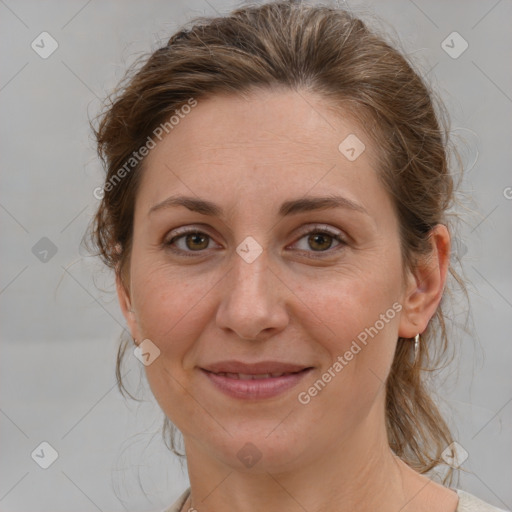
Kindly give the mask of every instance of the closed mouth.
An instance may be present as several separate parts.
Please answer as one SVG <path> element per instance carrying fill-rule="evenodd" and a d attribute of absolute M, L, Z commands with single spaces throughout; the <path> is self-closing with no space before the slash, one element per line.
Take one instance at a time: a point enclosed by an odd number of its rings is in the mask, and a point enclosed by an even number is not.
<path fill-rule="evenodd" d="M 298 371 L 259 373 L 255 373 L 215 372 L 203 369 L 202 371 L 214 385 L 217 389 L 233 398 L 254 400 L 267 399 L 278 396 L 295 387 L 309 372 L 313 370 L 313 367 L 308 367 Z"/>
<path fill-rule="evenodd" d="M 232 379 L 243 380 L 256 380 L 274 378 L 301 373 L 311 369 L 311 367 L 295 372 L 284 372 L 274 373 L 252 374 L 235 373 L 223 372 L 211 372 L 207 370 L 203 370 L 211 373 Z"/>

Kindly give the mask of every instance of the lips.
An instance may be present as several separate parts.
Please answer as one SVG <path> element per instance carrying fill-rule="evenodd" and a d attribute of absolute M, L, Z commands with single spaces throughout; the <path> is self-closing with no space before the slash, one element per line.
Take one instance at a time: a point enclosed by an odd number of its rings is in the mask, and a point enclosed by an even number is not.
<path fill-rule="evenodd" d="M 289 375 L 293 373 L 299 373 L 297 372 L 281 372 L 277 373 L 255 374 L 232 373 L 224 372 L 210 372 L 218 375 L 223 376 L 234 379 L 245 380 L 255 380 L 271 378 L 280 377 L 284 375 Z"/>
<path fill-rule="evenodd" d="M 215 363 L 201 369 L 204 374 L 217 389 L 234 398 L 243 399 L 267 399 L 281 394 L 297 385 L 313 368 L 309 366 L 273 361 L 269 361 L 249 364 L 236 361 L 226 361 Z"/>
<path fill-rule="evenodd" d="M 311 366 L 292 363 L 273 361 L 266 361 L 254 363 L 248 363 L 232 360 L 214 363 L 203 366 L 202 369 L 217 374 L 227 374 L 249 376 L 259 376 L 265 378 L 261 376 L 279 376 L 284 374 L 297 373 Z"/>

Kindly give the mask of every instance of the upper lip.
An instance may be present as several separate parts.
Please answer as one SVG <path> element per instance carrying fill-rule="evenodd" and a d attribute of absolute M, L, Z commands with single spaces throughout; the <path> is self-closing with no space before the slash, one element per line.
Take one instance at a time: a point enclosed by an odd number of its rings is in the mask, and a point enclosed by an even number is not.
<path fill-rule="evenodd" d="M 289 373 L 298 372 L 310 367 L 311 366 L 275 361 L 265 361 L 254 363 L 246 363 L 233 360 L 208 364 L 207 366 L 203 366 L 202 369 L 215 373 L 235 373 L 253 375 L 257 375 L 275 373 Z"/>

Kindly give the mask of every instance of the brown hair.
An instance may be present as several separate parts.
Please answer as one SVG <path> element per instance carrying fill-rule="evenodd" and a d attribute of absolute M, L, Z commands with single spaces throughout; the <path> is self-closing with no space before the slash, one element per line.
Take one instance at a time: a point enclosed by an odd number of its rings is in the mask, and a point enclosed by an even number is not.
<path fill-rule="evenodd" d="M 404 269 L 413 269 L 417 259 L 430 253 L 429 230 L 438 223 L 448 224 L 446 213 L 453 200 L 453 180 L 448 168 L 446 115 L 441 104 L 434 105 L 435 96 L 404 56 L 352 14 L 339 8 L 324 5 L 308 6 L 292 1 L 278 1 L 262 5 L 239 8 L 227 16 L 195 19 L 184 29 L 172 36 L 167 43 L 131 69 L 112 96 L 95 130 L 99 154 L 107 169 L 106 184 L 111 183 L 116 174 L 147 141 L 152 132 L 192 98 L 199 99 L 222 93 L 242 94 L 257 87 L 310 91 L 322 97 L 331 108 L 339 107 L 356 115 L 380 150 L 379 176 L 393 199 L 399 221 Z M 443 310 L 443 301 L 422 336 L 419 364 L 411 364 L 412 340 L 398 340 L 395 356 L 386 385 L 386 425 L 391 449 L 409 465 L 423 474 L 443 463 L 441 453 L 453 440 L 449 428 L 433 400 L 426 378 L 446 354 L 449 345 Z M 124 277 L 129 268 L 135 198 L 144 163 L 142 159 L 113 186 L 107 187 L 91 226 L 90 236 L 105 264 Z M 116 370 L 120 389 L 127 392 L 122 383 L 120 368 L 123 356 L 132 339 L 121 339 Z M 164 438 L 169 431 L 170 449 L 179 456 L 174 437 L 175 427 L 165 417 Z M 451 481 L 453 471 L 450 467 L 443 481 Z M 463 286 L 451 265 L 451 275 Z"/>

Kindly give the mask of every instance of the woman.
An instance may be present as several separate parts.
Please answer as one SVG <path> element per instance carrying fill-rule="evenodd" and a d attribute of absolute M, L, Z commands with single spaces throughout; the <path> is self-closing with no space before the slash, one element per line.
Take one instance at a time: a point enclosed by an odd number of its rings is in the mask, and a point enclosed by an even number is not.
<path fill-rule="evenodd" d="M 175 454 L 174 425 L 182 432 L 191 485 L 168 511 L 359 511 L 499 511 L 469 493 L 443 485 L 451 480 L 451 466 L 441 485 L 425 474 L 459 456 L 448 427 L 425 388 L 424 376 L 435 364 L 436 349 L 447 343 L 441 299 L 450 273 L 450 233 L 446 213 L 453 200 L 453 184 L 447 163 L 445 134 L 426 85 L 403 57 L 357 19 L 341 9 L 305 6 L 295 2 L 275 2 L 261 6 L 241 8 L 225 18 L 203 19 L 172 37 L 167 45 L 155 51 L 134 76 L 129 76 L 97 127 L 98 148 L 108 170 L 104 187 L 97 191 L 102 200 L 93 225 L 93 238 L 105 263 L 115 270 L 119 301 L 154 395 L 165 414 Z M 118 364 L 131 343 L 120 346 Z"/>

